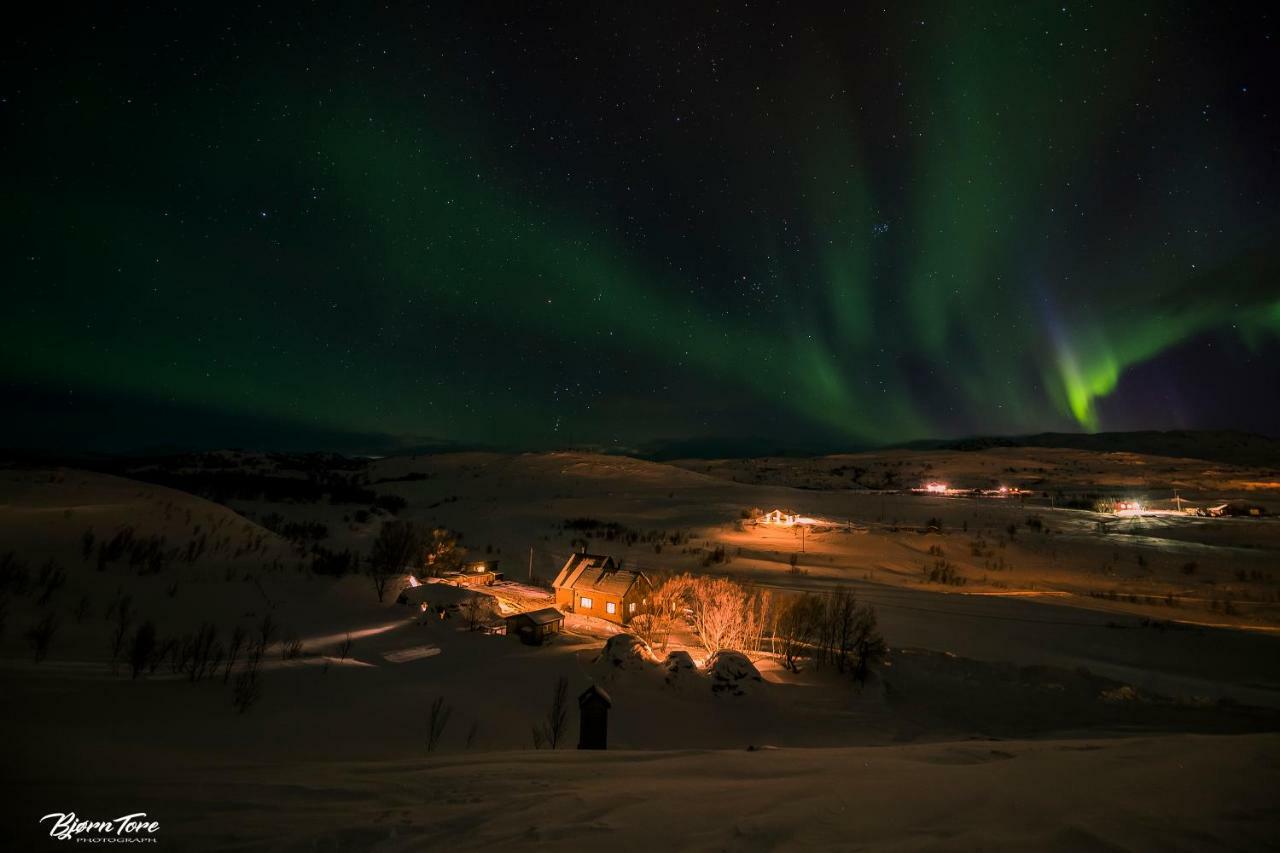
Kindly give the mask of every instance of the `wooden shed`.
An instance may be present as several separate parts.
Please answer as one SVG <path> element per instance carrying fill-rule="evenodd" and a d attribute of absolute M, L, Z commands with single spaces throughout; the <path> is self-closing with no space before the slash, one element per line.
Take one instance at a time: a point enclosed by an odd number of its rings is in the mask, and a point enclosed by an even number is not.
<path fill-rule="evenodd" d="M 596 685 L 590 685 L 578 698 L 580 717 L 580 735 L 578 749 L 607 749 L 608 714 L 612 704 L 611 699 L 606 691 Z"/>
<path fill-rule="evenodd" d="M 472 561 L 464 564 L 460 571 L 445 574 L 441 578 L 458 586 L 491 586 L 498 581 L 503 579 L 501 573 L 497 572 L 498 560 L 484 560 L 482 561 Z"/>
<path fill-rule="evenodd" d="M 563 628 L 564 615 L 555 608 L 544 608 L 538 610 L 515 614 L 505 617 L 506 631 L 509 636 L 518 636 L 525 644 L 540 645 L 550 636 L 560 633 Z"/>

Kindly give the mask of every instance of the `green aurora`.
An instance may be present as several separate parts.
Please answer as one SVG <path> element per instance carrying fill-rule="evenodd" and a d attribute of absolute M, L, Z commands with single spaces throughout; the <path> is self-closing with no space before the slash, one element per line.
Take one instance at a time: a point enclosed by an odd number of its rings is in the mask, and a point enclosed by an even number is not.
<path fill-rule="evenodd" d="M 643 10 L 597 32 L 564 20 L 558 36 L 527 49 L 454 37 L 476 25 L 462 9 L 413 30 L 376 18 L 309 29 L 260 17 L 235 21 L 236 47 L 211 36 L 223 21 L 153 16 L 85 31 L 12 87 L 6 101 L 9 155 L 4 223 L 9 306 L 0 318 L 0 369 L 10 386 L 151 402 L 412 442 L 434 439 L 534 447 L 587 443 L 628 446 L 666 437 L 755 435 L 863 445 L 955 434 L 1114 427 L 1104 414 L 1130 372 L 1208 336 L 1225 336 L 1273 362 L 1280 333 L 1274 151 L 1253 141 L 1275 121 L 1250 90 L 1249 44 L 1234 76 L 1202 74 L 1221 46 L 1186 47 L 1196 24 L 1155 6 L 1062 13 L 1058 6 L 1023 4 L 914 16 L 905 12 L 791 21 L 784 37 L 762 21 L 693 21 L 698 39 L 666 42 Z M 157 427 L 181 443 L 185 421 Z"/>

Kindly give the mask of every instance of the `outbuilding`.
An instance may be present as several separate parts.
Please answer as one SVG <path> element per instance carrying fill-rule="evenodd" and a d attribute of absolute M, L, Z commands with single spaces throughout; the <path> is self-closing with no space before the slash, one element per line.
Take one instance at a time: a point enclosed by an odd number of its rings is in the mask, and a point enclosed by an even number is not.
<path fill-rule="evenodd" d="M 544 608 L 537 610 L 515 614 L 505 617 L 506 631 L 509 636 L 518 636 L 522 642 L 532 645 L 540 645 L 549 637 L 562 632 L 564 616 L 557 608 Z"/>

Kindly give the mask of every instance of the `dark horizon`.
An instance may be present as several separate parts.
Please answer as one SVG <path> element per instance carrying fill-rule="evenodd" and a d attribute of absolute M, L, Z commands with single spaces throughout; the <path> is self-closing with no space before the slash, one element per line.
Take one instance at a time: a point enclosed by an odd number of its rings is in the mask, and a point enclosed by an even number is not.
<path fill-rule="evenodd" d="M 114 405 L 109 400 L 73 396 L 62 402 L 63 409 L 48 407 L 41 418 L 8 423 L 0 432 L 0 453 L 18 459 L 72 462 L 77 460 L 145 458 L 227 451 L 289 455 L 330 454 L 349 457 L 387 457 L 475 451 L 501 453 L 579 452 L 629 456 L 656 461 L 779 456 L 799 458 L 900 449 L 931 450 L 979 450 L 995 447 L 1050 447 L 1132 452 L 1179 457 L 1194 457 L 1241 464 L 1280 464 L 1280 435 L 1230 428 L 1186 430 L 1049 431 L 1001 435 L 981 433 L 878 443 L 779 439 L 756 435 L 709 435 L 657 438 L 635 445 L 583 443 L 537 444 L 499 444 L 428 437 L 411 440 L 396 436 L 317 429 L 308 431 L 288 422 L 235 416 L 211 411 L 192 412 L 200 430 L 186 433 L 183 439 L 165 438 L 154 430 L 166 421 L 142 405 Z M 39 428 L 15 429 L 15 423 L 40 424 Z M 50 430 L 50 425 L 70 427 L 64 431 Z M 155 439 L 142 442 L 138 437 L 151 435 Z"/>

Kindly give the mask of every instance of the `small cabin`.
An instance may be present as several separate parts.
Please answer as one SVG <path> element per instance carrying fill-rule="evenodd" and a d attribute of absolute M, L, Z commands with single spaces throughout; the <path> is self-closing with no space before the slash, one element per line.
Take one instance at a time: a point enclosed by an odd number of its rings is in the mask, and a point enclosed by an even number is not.
<path fill-rule="evenodd" d="M 757 522 L 763 524 L 781 525 L 786 526 L 794 525 L 798 519 L 798 514 L 790 510 L 784 509 L 775 509 L 758 518 Z"/>
<path fill-rule="evenodd" d="M 608 715 L 612 702 L 607 692 L 595 685 L 590 685 L 578 698 L 580 717 L 580 735 L 578 749 L 607 749 Z"/>
<path fill-rule="evenodd" d="M 556 604 L 562 610 L 580 615 L 596 617 L 625 626 L 647 603 L 652 587 L 651 582 L 642 572 L 620 568 L 612 557 L 575 552 L 567 561 L 553 582 Z"/>
<path fill-rule="evenodd" d="M 458 572 L 442 575 L 443 579 L 458 586 L 491 586 L 498 581 L 504 580 L 502 574 L 497 571 L 499 560 L 479 560 L 465 563 Z"/>
<path fill-rule="evenodd" d="M 561 632 L 563 628 L 564 614 L 554 608 L 545 608 L 538 610 L 515 614 L 505 617 L 506 631 L 509 636 L 518 636 L 522 642 L 532 645 L 541 645 L 547 638 Z"/>

